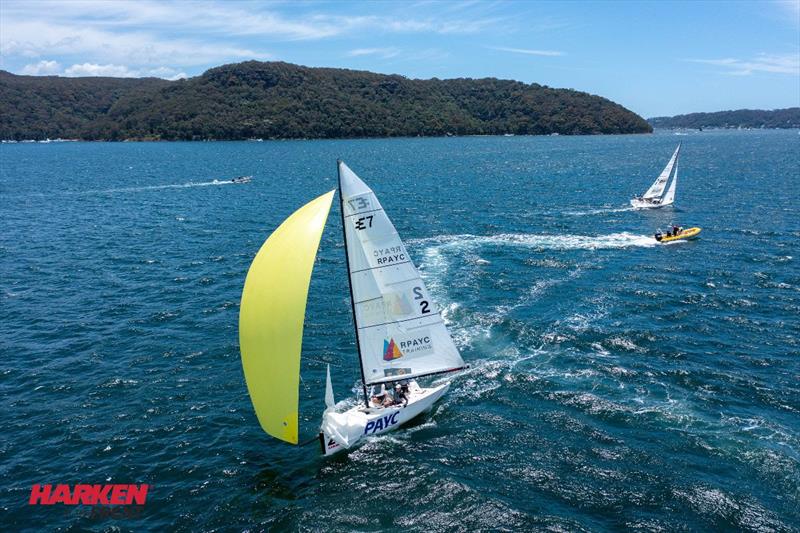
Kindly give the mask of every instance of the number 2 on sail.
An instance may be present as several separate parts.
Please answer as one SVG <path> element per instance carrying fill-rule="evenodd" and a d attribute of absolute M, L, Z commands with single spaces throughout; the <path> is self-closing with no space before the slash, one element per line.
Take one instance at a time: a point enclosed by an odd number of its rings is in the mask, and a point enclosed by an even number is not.
<path fill-rule="evenodd" d="M 423 299 L 422 291 L 421 287 L 414 287 L 413 292 L 415 296 L 414 300 L 420 300 L 419 303 L 421 310 L 421 314 L 426 314 L 430 312 L 429 305 L 428 301 Z"/>

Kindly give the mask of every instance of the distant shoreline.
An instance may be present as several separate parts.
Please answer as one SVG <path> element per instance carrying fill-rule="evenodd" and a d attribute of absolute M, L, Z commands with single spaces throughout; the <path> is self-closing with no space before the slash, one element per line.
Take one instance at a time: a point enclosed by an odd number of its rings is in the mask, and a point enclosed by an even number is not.
<path fill-rule="evenodd" d="M 695 128 L 669 127 L 656 128 L 650 133 L 581 134 L 494 134 L 418 136 L 350 137 L 324 138 L 285 138 L 263 139 L 207 139 L 199 140 L 177 139 L 129 139 L 121 140 L 99 139 L 47 139 L 41 140 L 29 139 L 23 140 L 1 139 L 0 144 L 58 144 L 79 142 L 85 143 L 174 143 L 233 142 L 278 142 L 311 141 L 371 140 L 402 139 L 432 139 L 455 138 L 502 137 L 588 137 L 653 135 L 659 132 L 668 132 L 679 131 L 698 133 L 726 131 L 781 131 L 800 130 L 800 126 L 780 128 L 739 128 L 729 127 L 705 128 L 699 129 Z"/>
<path fill-rule="evenodd" d="M 555 133 L 545 134 L 480 134 L 446 135 L 391 136 L 334 137 L 289 138 L 226 139 L 156 139 L 138 138 L 117 140 L 111 139 L 45 139 L 41 140 L 33 139 L 20 140 L 8 139 L 1 139 L 0 143 L 7 144 L 44 144 L 80 142 L 109 143 L 169 143 L 188 142 L 192 143 L 213 142 L 251 142 L 255 143 L 264 142 L 313 141 L 344 140 L 403 139 L 427 139 L 452 138 L 497 137 L 589 137 L 625 135 L 652 135 L 652 132 L 638 132 L 636 133 L 606 133 L 564 134 Z"/>
<path fill-rule="evenodd" d="M 662 129 L 793 129 L 800 128 L 800 106 L 782 109 L 766 110 L 743 109 L 714 112 L 703 112 L 686 114 L 667 117 L 653 117 L 646 120 L 653 128 Z"/>

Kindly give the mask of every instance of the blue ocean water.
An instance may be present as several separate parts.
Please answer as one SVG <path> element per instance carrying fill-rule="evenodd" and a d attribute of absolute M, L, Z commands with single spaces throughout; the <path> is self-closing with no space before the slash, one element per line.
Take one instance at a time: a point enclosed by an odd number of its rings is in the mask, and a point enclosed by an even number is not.
<path fill-rule="evenodd" d="M 0 145 L 0 339 L 2 343 L 0 471 L 0 522 L 3 530 L 391 530 L 710 530 L 788 531 L 800 529 L 800 140 L 797 131 L 724 131 L 674 135 L 578 137 L 512 137 L 215 143 L 77 143 Z M 266 236 L 294 209 L 335 186 L 336 158 L 341 157 L 376 191 L 420 269 L 471 369 L 454 378 L 451 392 L 428 414 L 402 430 L 370 440 L 350 453 L 322 460 L 317 445 L 293 447 L 269 438 L 259 427 L 246 392 L 238 351 L 238 304 L 247 267 Z M 338 208 L 335 201 L 315 270 L 307 313 L 301 393 L 302 438 L 314 437 L 323 407 L 325 364 L 331 365 L 337 399 L 354 397 L 358 377 Z M 26 505 L 33 483 L 150 483 L 148 503 L 135 518 L 92 516 L 88 509 Z M 644 190 L 662 169 L 679 140 L 683 145 L 676 207 L 650 211 L 628 210 L 627 199 Z M 673 222 L 703 228 L 701 240 L 656 246 L 649 235 Z M 213 183 L 243 174 L 256 176 L 250 185 Z"/>

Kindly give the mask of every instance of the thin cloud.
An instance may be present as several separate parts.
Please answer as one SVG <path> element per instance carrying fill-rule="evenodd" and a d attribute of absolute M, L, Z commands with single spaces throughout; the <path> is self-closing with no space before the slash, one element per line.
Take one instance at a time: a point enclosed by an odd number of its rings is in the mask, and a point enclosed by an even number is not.
<path fill-rule="evenodd" d="M 372 25 L 387 31 L 402 33 L 424 33 L 453 34 L 468 34 L 480 32 L 499 23 L 501 20 L 497 18 L 440 20 L 436 19 L 396 19 L 385 17 L 373 17 Z"/>
<path fill-rule="evenodd" d="M 253 59 L 267 59 L 272 56 L 265 52 L 210 42 L 181 39 L 165 39 L 148 32 L 110 32 L 92 27 L 63 25 L 40 21 L 25 21 L 3 26 L 0 41 L 4 56 L 19 56 L 33 58 L 44 56 L 79 56 L 87 63 L 143 66 L 160 65 L 167 63 L 178 63 L 185 66 L 198 65 L 234 60 Z"/>
<path fill-rule="evenodd" d="M 553 57 L 562 56 L 566 55 L 566 53 L 561 51 L 548 50 L 526 49 L 506 47 L 498 47 L 490 46 L 489 49 L 513 53 L 537 56 Z"/>
<path fill-rule="evenodd" d="M 501 20 L 486 13 L 483 4 L 464 3 L 461 10 L 451 11 L 431 2 L 428 14 L 409 16 L 406 9 L 380 10 L 354 15 L 316 11 L 314 4 L 301 4 L 300 8 L 289 11 L 280 4 L 239 3 L 214 1 L 161 2 L 152 0 L 123 1 L 89 0 L 23 2 L 14 0 L 0 0 L 4 3 L 0 20 L 0 65 L 10 62 L 26 64 L 27 72 L 58 72 L 51 66 L 39 65 L 38 61 L 48 59 L 76 67 L 75 72 L 102 71 L 125 75 L 129 72 L 144 72 L 166 65 L 176 65 L 183 69 L 252 59 L 269 60 L 276 56 L 260 48 L 264 42 L 318 40 L 351 35 L 428 34 L 450 35 L 476 33 L 501 24 Z M 369 55 L 386 59 L 401 58 L 401 50 L 388 47 L 356 48 L 350 56 Z M 180 33 L 175 33 L 175 20 L 180 20 Z M 258 45 L 253 45 L 252 35 L 259 35 Z M 96 66 L 84 70 L 84 64 Z"/>
<path fill-rule="evenodd" d="M 710 59 L 687 59 L 686 61 L 717 66 L 722 68 L 724 73 L 731 75 L 745 76 L 760 72 L 780 74 L 787 74 L 796 75 L 800 74 L 800 53 L 791 53 L 789 54 L 759 54 L 756 58 L 747 60 L 732 58 Z"/>
<path fill-rule="evenodd" d="M 154 31 L 161 29 L 169 31 L 174 28 L 174 21 L 180 20 L 182 30 L 189 32 L 201 32 L 228 36 L 257 34 L 267 37 L 290 40 L 317 39 L 338 35 L 342 31 L 330 17 L 326 21 L 316 17 L 305 17 L 299 20 L 288 19 L 276 13 L 254 9 L 244 10 L 232 3 L 204 2 L 183 2 L 169 3 L 141 0 L 136 2 L 114 1 L 85 1 L 75 0 L 68 2 L 42 0 L 34 4 L 8 1 L 4 9 L 4 19 L 21 21 L 35 19 L 57 25 L 71 26 L 78 24 L 90 28 L 119 31 L 147 27 Z"/>
<path fill-rule="evenodd" d="M 4 7 L 5 26 L 12 26 L 15 19 L 21 21 L 33 19 L 44 20 L 57 25 L 77 25 L 119 31 L 129 28 L 133 30 L 145 27 L 153 30 L 174 28 L 174 21 L 180 20 L 182 32 L 201 32 L 211 37 L 256 35 L 279 40 L 316 40 L 339 36 L 355 30 L 373 30 L 403 33 L 410 32 L 431 32 L 443 34 L 472 33 L 498 23 L 500 19 L 489 17 L 443 17 L 439 15 L 425 18 L 414 18 L 396 15 L 359 15 L 351 16 L 307 13 L 294 18 L 283 15 L 275 10 L 265 9 L 254 3 L 243 9 L 231 2 L 177 2 L 171 3 L 142 0 L 135 2 L 74 0 L 70 2 L 43 0 L 34 3 L 6 0 Z"/>
<path fill-rule="evenodd" d="M 347 55 L 351 57 L 370 56 L 379 56 L 383 58 L 390 58 L 398 56 L 400 53 L 399 49 L 392 47 L 386 48 L 362 48 L 350 50 Z"/>

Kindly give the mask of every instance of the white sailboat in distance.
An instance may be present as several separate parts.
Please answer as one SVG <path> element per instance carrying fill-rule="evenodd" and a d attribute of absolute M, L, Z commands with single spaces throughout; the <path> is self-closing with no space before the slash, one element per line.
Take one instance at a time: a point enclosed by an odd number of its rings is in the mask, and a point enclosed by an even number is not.
<path fill-rule="evenodd" d="M 398 234 L 374 193 L 346 164 L 338 161 L 341 219 L 364 402 L 340 412 L 336 407 L 328 369 L 325 398 L 326 407 L 318 436 L 323 454 L 330 455 L 351 447 L 364 437 L 394 430 L 432 406 L 450 387 L 449 381 L 428 387 L 419 385 L 415 379 L 459 370 L 466 368 L 438 310 Z M 294 444 L 298 443 L 299 380 L 304 316 L 313 264 L 335 191 L 335 189 L 306 204 L 286 219 L 264 243 L 250 266 L 243 289 L 239 322 L 242 363 L 249 393 L 261 426 L 270 435 Z"/>
<path fill-rule="evenodd" d="M 674 202 L 678 173 L 678 162 L 681 143 L 680 143 L 664 169 L 652 185 L 643 195 L 633 198 L 630 202 L 633 207 L 638 208 L 656 208 L 672 204 Z M 669 188 L 667 190 L 667 184 L 672 177 Z"/>

